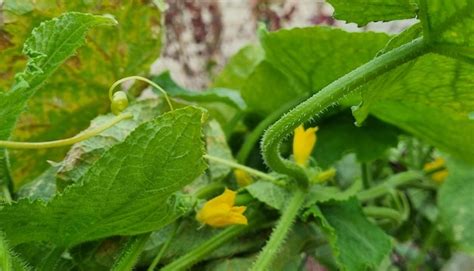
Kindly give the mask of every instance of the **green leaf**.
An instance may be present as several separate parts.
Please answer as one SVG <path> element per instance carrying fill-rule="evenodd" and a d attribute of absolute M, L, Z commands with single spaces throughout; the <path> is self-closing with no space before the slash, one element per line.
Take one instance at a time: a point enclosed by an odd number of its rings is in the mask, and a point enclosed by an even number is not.
<path fill-rule="evenodd" d="M 298 97 L 304 96 L 305 92 L 293 87 L 286 76 L 266 61 L 263 61 L 256 67 L 254 71 L 247 79 L 241 90 L 242 97 L 250 108 L 255 111 L 259 112 L 263 115 L 271 113 L 277 108 Z M 265 96 L 265 100 L 261 98 Z"/>
<path fill-rule="evenodd" d="M 421 18 L 424 25 L 424 30 L 429 37 L 435 44 L 437 48 L 436 51 L 463 59 L 473 64 L 474 60 L 474 0 L 453 0 L 449 1 L 441 0 L 422 0 L 427 2 L 425 7 L 421 10 L 422 14 Z"/>
<path fill-rule="evenodd" d="M 260 46 L 256 45 L 247 45 L 239 50 L 236 54 L 232 56 L 224 68 L 220 73 L 214 80 L 212 84 L 213 87 L 218 87 L 239 90 L 242 88 L 245 81 L 259 63 L 263 60 L 264 56 L 264 51 Z"/>
<path fill-rule="evenodd" d="M 204 102 L 220 102 L 238 109 L 243 109 L 246 107 L 245 103 L 240 96 L 238 92 L 230 89 L 220 88 L 212 88 L 207 90 L 201 91 L 194 91 L 183 88 L 176 84 L 171 77 L 169 70 L 157 76 L 152 77 L 152 81 L 158 84 L 165 89 L 170 96 L 180 98 L 189 101 L 201 103 Z M 161 92 L 153 87 L 153 90 L 159 95 L 161 95 Z"/>
<path fill-rule="evenodd" d="M 287 190 L 272 183 L 263 181 L 257 181 L 245 187 L 246 190 L 255 198 L 273 208 L 279 210 L 283 210 L 291 196 L 290 192 Z"/>
<path fill-rule="evenodd" d="M 0 139 L 4 140 L 9 138 L 13 128 L 20 114 L 24 109 L 29 99 L 44 82 L 59 66 L 63 62 L 73 54 L 77 48 L 83 44 L 86 33 L 92 27 L 100 25 L 111 25 L 117 23 L 113 18 L 79 13 L 69 13 L 57 18 L 43 23 L 32 32 L 32 36 L 25 42 L 24 53 L 29 59 L 25 70 L 17 75 L 15 83 L 10 91 L 5 93 L 0 93 Z M 0 183 L 9 177 L 5 156 L 5 150 L 0 150 Z"/>
<path fill-rule="evenodd" d="M 24 262 L 12 251 L 3 233 L 4 232 L 0 232 L 0 270 L 3 271 L 19 271 L 30 270 L 30 268 L 26 266 Z"/>
<path fill-rule="evenodd" d="M 249 270 L 252 266 L 256 259 L 255 255 L 252 257 L 235 257 L 227 259 L 217 260 L 219 261 L 212 262 L 206 265 L 206 269 L 204 270 L 213 271 L 245 271 Z"/>
<path fill-rule="evenodd" d="M 212 119 L 205 128 L 206 144 L 207 153 L 210 155 L 231 161 L 234 160 L 230 149 L 227 144 L 227 140 L 223 131 L 218 122 Z M 219 181 L 223 179 L 230 173 L 231 169 L 230 167 L 213 161 L 209 161 L 209 170 L 210 176 L 212 181 Z"/>
<path fill-rule="evenodd" d="M 337 264 L 341 270 L 359 271 L 370 270 L 375 270 L 385 257 L 391 250 L 391 242 L 388 236 L 378 227 L 369 222 L 363 213 L 356 198 L 342 202 L 331 202 L 321 205 L 321 207 L 313 206 L 307 215 L 311 214 L 316 218 L 320 220 L 321 225 L 329 240 Z"/>
<path fill-rule="evenodd" d="M 48 141 L 73 136 L 88 126 L 91 119 L 110 110 L 107 89 L 114 81 L 126 76 L 146 73 L 152 63 L 160 54 L 162 30 L 160 12 L 156 6 L 149 1 L 141 2 L 136 1 L 118 2 L 110 0 L 101 1 L 100 5 L 93 1 L 73 1 L 60 0 L 56 1 L 20 1 L 32 3 L 34 9 L 21 16 L 10 16 L 5 26 L 10 45 L 0 57 L 0 70 L 7 72 L 1 78 L 13 78 L 14 73 L 22 69 L 21 47 L 33 27 L 43 21 L 71 10 L 99 14 L 112 14 L 119 22 L 118 26 L 103 28 L 88 35 L 87 42 L 78 50 L 77 54 L 68 59 L 30 100 L 28 104 L 29 110 L 22 113 L 12 136 L 16 141 Z M 63 159 L 68 147 L 44 150 L 10 150 L 11 172 L 17 187 L 35 178 L 48 167 L 47 160 L 59 161 Z M 0 79 L 0 87 L 4 84 L 12 82 Z M 4 2 L 19 2 L 10 0 Z"/>
<path fill-rule="evenodd" d="M 360 26 L 366 25 L 368 23 L 374 21 L 388 21 L 412 18 L 416 16 L 417 9 L 416 0 L 368 0 L 364 1 L 356 0 L 327 0 L 335 9 L 334 16 L 338 19 L 356 23 Z"/>
<path fill-rule="evenodd" d="M 259 64 L 248 78 L 242 89 L 242 96 L 252 110 L 265 114 L 273 112 L 275 108 L 296 99 L 304 97 L 316 92 L 346 73 L 372 59 L 375 55 L 385 44 L 389 39 L 388 35 L 380 33 L 350 33 L 337 29 L 333 29 L 326 27 L 310 27 L 306 28 L 298 28 L 261 34 L 261 42 L 265 52 L 265 60 Z"/>
<path fill-rule="evenodd" d="M 471 165 L 451 159 L 447 159 L 447 166 L 449 173 L 439 192 L 438 201 L 438 207 L 440 211 L 440 216 L 442 224 L 448 227 L 448 231 L 456 243 L 464 250 L 474 254 L 474 212 L 473 203 L 474 187 L 473 183 L 474 177 L 474 169 Z"/>
<path fill-rule="evenodd" d="M 315 148 L 313 152 L 313 156 L 321 167 L 326 168 L 330 166 L 335 162 L 339 160 L 346 154 L 353 152 L 356 154 L 358 161 L 363 162 L 368 162 L 381 157 L 388 148 L 397 146 L 399 130 L 392 126 L 373 118 L 368 119 L 362 127 L 358 127 L 353 124 L 353 118 L 349 115 L 343 113 L 330 118 L 318 125 L 319 129 L 317 133 L 318 140 Z"/>
<path fill-rule="evenodd" d="M 42 202 L 31 202 L 24 200 L 12 205 L 4 205 L 0 211 L 0 226 L 13 244 L 36 241 L 49 241 L 60 246 L 69 246 L 86 241 L 114 235 L 133 235 L 159 229 L 187 211 L 190 206 L 179 197 L 171 195 L 199 176 L 206 167 L 202 159 L 203 151 L 201 139 L 201 125 L 202 111 L 192 107 L 186 107 L 163 115 L 136 128 L 123 143 L 117 144 L 102 155 L 77 184 L 68 187 L 63 194 L 54 198 L 46 205 Z M 22 225 L 22 230 L 18 231 L 18 225 Z"/>
<path fill-rule="evenodd" d="M 34 29 L 30 38 L 25 42 L 24 53 L 29 59 L 25 70 L 16 76 L 15 83 L 10 91 L 0 94 L 0 139 L 5 140 L 9 138 L 13 128 L 21 112 L 24 110 L 28 100 L 52 73 L 83 44 L 88 30 L 93 27 L 103 25 L 113 25 L 117 22 L 111 17 L 93 15 L 74 12 L 65 14 L 57 18 L 43 23 L 38 27 Z M 0 180 L 4 180 L 8 175 L 5 158 L 5 150 L 0 150 Z"/>
<path fill-rule="evenodd" d="M 18 190 L 17 194 L 19 199 L 27 198 L 30 200 L 39 200 L 47 201 L 52 198 L 55 194 L 57 190 L 56 185 L 56 176 L 58 169 L 58 165 L 52 166 L 31 182 L 23 186 Z"/>
<path fill-rule="evenodd" d="M 77 182 L 104 153 L 113 146 L 121 142 L 138 126 L 143 123 L 151 120 L 167 110 L 168 106 L 163 100 L 153 99 L 148 99 L 131 104 L 124 112 L 128 112 L 133 114 L 133 119 L 124 120 L 103 132 L 87 140 L 78 143 L 72 146 L 63 161 L 59 163 L 59 167 L 57 173 L 60 190 L 69 184 Z M 111 112 L 110 114 L 99 116 L 92 120 L 90 127 L 86 130 L 102 125 L 115 117 Z"/>
<path fill-rule="evenodd" d="M 474 111 L 474 78 L 470 75 L 474 74 L 474 66 L 443 56 L 432 54 L 428 54 L 409 62 L 379 77 L 363 87 L 363 104 L 354 111 L 357 120 L 360 124 L 369 112 L 384 121 L 392 124 L 425 140 L 429 143 L 464 160 L 472 162 L 474 155 L 474 146 L 471 141 L 474 133 L 474 122 L 469 119 L 469 113 Z"/>
<path fill-rule="evenodd" d="M 291 197 L 291 192 L 284 188 L 269 182 L 263 181 L 258 181 L 244 188 L 249 192 L 251 196 L 271 207 L 280 211 L 284 210 L 288 201 Z M 321 203 L 331 201 L 344 201 L 354 196 L 361 188 L 361 182 L 357 182 L 345 190 L 338 189 L 338 187 L 317 185 L 312 186 L 306 195 L 305 206 L 311 206 L 317 203 Z"/>

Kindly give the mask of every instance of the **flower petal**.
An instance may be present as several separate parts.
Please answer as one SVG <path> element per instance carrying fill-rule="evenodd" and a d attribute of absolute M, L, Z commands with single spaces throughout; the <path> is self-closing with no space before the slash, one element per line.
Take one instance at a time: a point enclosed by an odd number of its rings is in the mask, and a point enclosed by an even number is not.
<path fill-rule="evenodd" d="M 301 124 L 300 126 L 296 128 L 294 132 L 293 145 L 293 153 L 294 159 L 296 163 L 304 167 L 307 163 L 311 154 L 316 143 L 316 132 L 318 129 L 318 127 L 308 128 L 306 131 Z"/>

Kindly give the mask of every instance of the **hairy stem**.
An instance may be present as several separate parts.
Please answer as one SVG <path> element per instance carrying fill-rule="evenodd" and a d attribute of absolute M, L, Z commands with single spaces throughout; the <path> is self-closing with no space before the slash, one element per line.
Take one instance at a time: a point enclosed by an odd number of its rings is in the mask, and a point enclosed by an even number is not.
<path fill-rule="evenodd" d="M 308 178 L 303 169 L 295 164 L 282 158 L 279 151 L 279 147 L 283 139 L 291 133 L 298 125 L 318 116 L 324 110 L 333 105 L 342 98 L 360 86 L 387 72 L 400 65 L 416 58 L 428 51 L 428 47 L 421 37 L 409 43 L 377 57 L 335 81 L 293 109 L 274 124 L 265 132 L 262 142 L 262 148 L 264 159 L 268 166 L 277 172 L 288 175 L 294 178 L 300 186 L 307 187 L 309 182 Z"/>
<path fill-rule="evenodd" d="M 267 244 L 259 255 L 256 261 L 251 270 L 254 271 L 261 271 L 270 270 L 270 265 L 273 259 L 276 255 L 279 249 L 283 243 L 297 215 L 299 210 L 304 202 L 305 197 L 305 193 L 302 189 L 297 189 L 294 193 L 290 201 L 287 206 L 284 210 L 282 215 L 278 223 L 274 229 Z"/>
<path fill-rule="evenodd" d="M 44 142 L 24 142 L 4 141 L 0 141 L 0 148 L 23 149 L 40 149 L 60 147 L 74 144 L 88 139 L 99 134 L 104 131 L 112 127 L 116 124 L 126 119 L 130 119 L 134 116 L 130 113 L 125 113 L 115 117 L 108 122 L 100 126 L 70 138 L 52 141 Z"/>
<path fill-rule="evenodd" d="M 258 124 L 246 138 L 244 142 L 236 156 L 237 161 L 242 164 L 246 164 L 245 163 L 251 151 L 265 130 L 272 124 L 276 121 L 286 112 L 298 104 L 303 100 L 298 98 L 296 101 L 292 101 L 286 104 L 279 108 L 275 111 L 270 114 Z"/>
<path fill-rule="evenodd" d="M 141 253 L 142 253 L 144 247 L 150 236 L 151 232 L 135 236 L 130 237 L 130 238 L 121 250 L 114 264 L 110 270 L 117 271 L 129 271 L 133 269 L 137 262 Z"/>

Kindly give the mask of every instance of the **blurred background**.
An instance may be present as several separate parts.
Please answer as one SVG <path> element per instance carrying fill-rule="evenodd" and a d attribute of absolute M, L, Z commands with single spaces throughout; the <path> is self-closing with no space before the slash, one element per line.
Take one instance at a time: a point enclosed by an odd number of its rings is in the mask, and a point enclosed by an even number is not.
<path fill-rule="evenodd" d="M 358 28 L 356 24 L 347 24 L 332 18 L 333 8 L 323 0 L 167 0 L 164 21 L 166 28 L 166 38 L 161 58 L 152 65 L 152 73 L 158 73 L 168 68 L 176 82 L 191 89 L 202 89 L 208 86 L 214 75 L 220 71 L 230 57 L 246 44 L 257 42 L 257 28 L 259 23 L 264 23 L 269 30 L 273 31 L 282 28 L 301 27 L 313 25 L 331 25 L 351 31 L 380 31 L 392 33 L 397 33 L 414 23 L 415 20 L 407 20 L 385 23 L 372 23 L 362 28 Z"/>

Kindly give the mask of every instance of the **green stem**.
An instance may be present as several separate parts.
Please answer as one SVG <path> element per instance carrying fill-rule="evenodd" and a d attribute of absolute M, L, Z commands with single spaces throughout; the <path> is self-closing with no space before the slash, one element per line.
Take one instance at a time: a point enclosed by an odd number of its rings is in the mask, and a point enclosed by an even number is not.
<path fill-rule="evenodd" d="M 142 253 L 143 249 L 151 234 L 151 233 L 147 233 L 135 236 L 130 237 L 130 238 L 121 250 L 118 256 L 111 269 L 113 271 L 128 271 L 133 269 L 137 262 L 141 253 Z"/>
<path fill-rule="evenodd" d="M 363 184 L 365 188 L 370 188 L 372 184 L 372 177 L 370 168 L 370 164 L 367 162 L 363 162 L 365 163 L 361 163 L 361 167 Z"/>
<path fill-rule="evenodd" d="M 350 93 L 355 89 L 400 65 L 416 58 L 428 51 L 428 47 L 424 42 L 422 38 L 418 38 L 407 44 L 401 46 L 377 57 L 333 82 L 311 97 L 290 111 L 269 128 L 264 134 L 262 142 L 262 148 L 264 159 L 267 165 L 275 171 L 293 177 L 301 187 L 307 187 L 309 182 L 308 178 L 303 169 L 294 163 L 282 158 L 279 151 L 281 142 L 299 125 L 311 119 L 319 116 L 324 110 L 333 105 L 342 98 Z"/>
<path fill-rule="evenodd" d="M 132 118 L 134 116 L 130 113 L 125 113 L 115 117 L 108 122 L 94 129 L 89 130 L 70 138 L 52 141 L 44 142 L 24 142 L 4 141 L 0 141 L 0 148 L 25 149 L 40 149 L 60 147 L 74 144 L 88 139 L 110 128 L 116 124 L 123 120 Z"/>
<path fill-rule="evenodd" d="M 369 189 L 360 192 L 356 195 L 360 201 L 367 201 L 384 195 L 388 193 L 394 189 L 400 186 L 409 184 L 415 181 L 422 179 L 424 175 L 418 171 L 407 171 L 392 176 L 382 183 Z"/>
<path fill-rule="evenodd" d="M 297 216 L 299 210 L 304 202 L 305 198 L 305 193 L 302 189 L 298 189 L 294 192 L 293 196 L 287 206 L 284 210 L 280 219 L 273 231 L 268 242 L 261 253 L 259 255 L 256 261 L 251 270 L 254 271 L 261 271 L 270 270 L 270 265 L 273 259 L 276 255 L 279 249 L 283 243 L 294 221 Z"/>
<path fill-rule="evenodd" d="M 248 230 L 249 226 L 236 225 L 224 229 L 203 243 L 192 250 L 188 253 L 179 258 L 168 265 L 161 269 L 161 271 L 173 271 L 184 270 L 190 267 L 201 260 L 210 253 L 225 243 L 233 239 Z"/>
<path fill-rule="evenodd" d="M 367 207 L 363 208 L 363 210 L 364 214 L 371 217 L 380 218 L 384 219 L 385 218 L 391 219 L 399 223 L 403 220 L 403 216 L 400 213 L 393 209 L 384 207 L 380 207 L 370 206 L 371 207 Z"/>
<path fill-rule="evenodd" d="M 156 267 L 160 261 L 162 257 L 168 248 L 171 242 L 175 236 L 177 232 L 179 232 L 180 229 L 182 224 L 178 222 L 179 224 L 175 226 L 173 231 L 166 241 L 162 246 L 159 252 L 153 260 L 149 267 L 148 267 L 147 271 L 153 271 Z"/>
<path fill-rule="evenodd" d="M 175 110 L 174 109 L 172 104 L 166 91 L 157 84 L 150 80 L 144 77 L 138 76 L 131 76 L 120 79 L 113 84 L 112 85 L 109 89 L 109 98 L 112 102 L 113 96 L 113 91 L 117 86 L 126 81 L 133 80 L 139 80 L 147 83 L 159 90 L 164 95 L 165 99 L 166 100 L 171 111 Z"/>
<path fill-rule="evenodd" d="M 3 198 L 6 203 L 9 204 L 12 202 L 12 199 L 9 188 L 8 189 L 7 185 L 1 185 L 1 187 L 3 194 Z"/>
<path fill-rule="evenodd" d="M 261 178 L 264 180 L 268 181 L 280 186 L 284 185 L 284 183 L 280 181 L 276 178 L 270 175 L 265 173 L 246 166 L 240 164 L 235 162 L 224 159 L 206 154 L 203 157 L 211 161 L 213 161 L 219 163 L 248 172 L 248 173 Z"/>
<path fill-rule="evenodd" d="M 424 39 L 427 43 L 431 41 L 431 32 L 430 19 L 428 11 L 428 5 L 427 0 L 419 0 L 419 17 L 423 27 L 423 35 Z"/>
<path fill-rule="evenodd" d="M 13 260 L 7 243 L 2 232 L 0 232 L 0 270 L 5 271 L 12 271 L 13 269 Z"/>
<path fill-rule="evenodd" d="M 297 99 L 286 104 L 282 106 L 275 111 L 270 114 L 258 124 L 246 138 L 244 142 L 236 156 L 237 161 L 241 164 L 245 164 L 250 153 L 257 142 L 260 138 L 264 131 L 272 124 L 276 121 L 286 112 L 298 104 L 303 100 L 301 99 Z"/>

